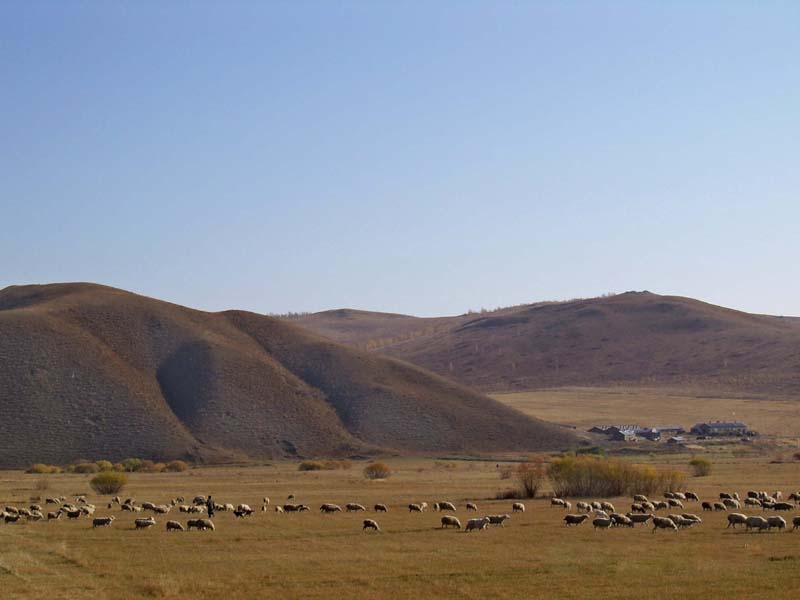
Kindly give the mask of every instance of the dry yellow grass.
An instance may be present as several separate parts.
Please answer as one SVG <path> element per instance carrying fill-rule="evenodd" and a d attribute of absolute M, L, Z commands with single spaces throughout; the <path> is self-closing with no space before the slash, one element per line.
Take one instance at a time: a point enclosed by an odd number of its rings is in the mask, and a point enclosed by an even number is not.
<path fill-rule="evenodd" d="M 293 492 L 297 501 L 312 505 L 311 513 L 278 515 L 271 510 L 240 521 L 227 512 L 216 516 L 217 532 L 165 533 L 167 517 L 185 522 L 187 516 L 173 513 L 160 519 L 155 530 L 134 531 L 132 514 L 106 510 L 103 499 L 89 493 L 100 515 L 112 513 L 119 517 L 111 527 L 92 530 L 89 520 L 0 525 L 0 597 L 18 599 L 178 598 L 238 600 L 278 595 L 283 598 L 569 598 L 622 599 L 676 595 L 680 597 L 794 597 L 800 554 L 800 532 L 752 534 L 725 530 L 725 514 L 703 514 L 704 524 L 676 534 L 642 528 L 594 532 L 589 526 L 567 529 L 561 521 L 564 511 L 550 508 L 548 500 L 527 501 L 527 512 L 513 515 L 506 527 L 474 534 L 440 530 L 438 513 L 408 514 L 405 504 L 446 498 L 459 504 L 458 516 L 465 522 L 464 501 L 476 500 L 481 514 L 510 512 L 510 501 L 485 500 L 512 483 L 500 479 L 494 462 L 456 461 L 454 469 L 432 460 L 405 459 L 390 461 L 395 474 L 386 481 L 364 481 L 359 463 L 346 471 L 298 472 L 296 463 L 279 463 L 272 466 L 202 468 L 174 474 L 133 474 L 125 493 L 141 501 L 164 502 L 177 495 L 212 494 L 217 501 L 260 505 L 261 496 L 271 496 L 273 506 Z M 689 480 L 704 499 L 725 490 L 800 488 L 800 464 L 771 464 L 764 458 L 728 459 L 718 461 L 711 477 Z M 28 505 L 31 496 L 88 493 L 88 476 L 51 474 L 47 491 L 37 491 L 42 476 L 0 471 L 0 504 Z M 321 502 L 389 503 L 390 512 L 323 515 L 317 511 Z M 366 516 L 378 519 L 384 533 L 362 533 L 361 522 Z M 688 456 L 669 456 L 669 462 L 685 464 Z M 620 509 L 628 506 L 628 499 L 612 499 Z"/>

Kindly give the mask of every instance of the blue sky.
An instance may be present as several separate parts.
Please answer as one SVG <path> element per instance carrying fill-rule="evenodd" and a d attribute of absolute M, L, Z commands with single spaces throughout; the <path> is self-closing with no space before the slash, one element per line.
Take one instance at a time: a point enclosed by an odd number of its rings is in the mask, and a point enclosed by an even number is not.
<path fill-rule="evenodd" d="M 684 295 L 751 311 L 800 316 L 800 3 L 792 2 L 219 2 L 2 2 L 0 8 L 0 285 L 90 280 L 209 310 L 242 308 L 263 312 L 309 311 L 346 306 L 427 315 L 636 289 Z"/>

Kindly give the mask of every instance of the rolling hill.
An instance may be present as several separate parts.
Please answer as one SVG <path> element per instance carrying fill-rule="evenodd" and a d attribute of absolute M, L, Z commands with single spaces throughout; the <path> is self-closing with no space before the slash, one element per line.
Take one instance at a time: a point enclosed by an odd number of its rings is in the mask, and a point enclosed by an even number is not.
<path fill-rule="evenodd" d="M 486 391 L 517 390 L 574 385 L 690 385 L 786 395 L 800 393 L 800 329 L 797 318 L 749 314 L 682 297 L 663 296 L 647 292 L 630 292 L 619 295 L 592 299 L 524 305 L 487 313 L 437 319 L 436 331 L 410 330 L 398 331 L 391 319 L 382 320 L 370 313 L 369 339 L 352 336 L 359 329 L 352 324 L 337 326 L 337 311 L 298 317 L 293 323 L 323 332 L 319 324 L 323 314 L 326 334 L 412 363 L 459 382 Z M 393 340 L 387 343 L 377 343 L 371 340 Z"/>
<path fill-rule="evenodd" d="M 63 463 L 81 457 L 117 460 L 129 455 L 157 459 L 186 458 L 199 461 L 281 457 L 346 456 L 384 452 L 417 453 L 481 453 L 566 447 L 577 442 L 569 430 L 529 418 L 480 394 L 406 363 L 338 344 L 282 320 L 240 311 L 207 313 L 95 284 L 72 283 L 35 286 L 13 286 L 0 291 L 0 466 L 20 466 L 36 461 Z"/>

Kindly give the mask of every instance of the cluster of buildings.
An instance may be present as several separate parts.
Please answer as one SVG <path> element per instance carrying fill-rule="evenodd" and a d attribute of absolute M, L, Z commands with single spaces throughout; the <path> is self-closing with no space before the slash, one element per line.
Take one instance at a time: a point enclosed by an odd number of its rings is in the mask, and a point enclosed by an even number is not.
<path fill-rule="evenodd" d="M 686 430 L 680 426 L 650 427 L 642 427 L 638 425 L 599 425 L 587 430 L 592 433 L 605 434 L 611 441 L 632 442 L 643 440 L 656 442 L 666 439 L 667 444 L 677 444 L 685 442 Z M 711 437 L 734 436 L 739 437 L 757 435 L 748 429 L 745 423 L 737 421 L 714 421 L 695 424 L 688 432 L 700 439 Z"/>

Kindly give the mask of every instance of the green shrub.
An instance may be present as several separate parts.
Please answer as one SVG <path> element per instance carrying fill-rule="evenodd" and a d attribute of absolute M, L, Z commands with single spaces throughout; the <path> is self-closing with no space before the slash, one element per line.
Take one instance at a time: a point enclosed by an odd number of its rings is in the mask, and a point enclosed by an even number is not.
<path fill-rule="evenodd" d="M 122 461 L 123 467 L 125 471 L 130 472 L 135 472 L 141 470 L 143 466 L 143 460 L 136 458 L 127 458 Z"/>
<path fill-rule="evenodd" d="M 547 471 L 556 496 L 604 497 L 631 496 L 638 493 L 648 495 L 670 490 L 677 491 L 683 488 L 685 480 L 684 472 L 673 470 L 659 470 L 647 465 L 639 465 L 620 459 L 604 459 L 589 455 L 569 455 L 553 459 Z"/>
<path fill-rule="evenodd" d="M 352 466 L 350 462 L 346 460 L 307 460 L 300 463 L 297 470 L 304 471 L 331 470 L 348 469 Z"/>
<path fill-rule="evenodd" d="M 59 467 L 54 465 L 49 465 L 41 463 L 37 463 L 30 466 L 25 472 L 31 474 L 46 474 L 59 473 L 63 470 Z"/>
<path fill-rule="evenodd" d="M 364 468 L 363 475 L 368 479 L 387 479 L 392 473 L 390 467 L 386 464 L 382 462 L 374 462 Z"/>
<path fill-rule="evenodd" d="M 519 464 L 515 471 L 515 477 L 519 485 L 520 497 L 529 498 L 535 498 L 540 488 L 547 476 L 547 470 L 543 459 L 537 459 L 536 461 Z"/>
<path fill-rule="evenodd" d="M 102 472 L 106 471 L 110 471 L 114 470 L 114 465 L 110 461 L 104 460 L 100 460 L 95 463 L 97 467 L 98 471 Z"/>
<path fill-rule="evenodd" d="M 700 477 L 707 476 L 711 473 L 712 464 L 709 459 L 696 457 L 690 460 L 689 464 L 692 469 L 692 472 L 695 477 Z"/>
<path fill-rule="evenodd" d="M 91 487 L 99 494 L 108 495 L 119 493 L 127 482 L 127 475 L 123 473 L 108 471 L 97 474 L 90 482 Z"/>
<path fill-rule="evenodd" d="M 168 463 L 166 466 L 165 470 L 169 472 L 182 472 L 187 471 L 189 467 L 187 463 L 183 461 L 179 460 L 175 460 Z"/>
<path fill-rule="evenodd" d="M 71 466 L 70 472 L 82 474 L 95 473 L 99 471 L 98 467 L 95 463 L 91 462 L 82 462 L 69 466 Z"/>

